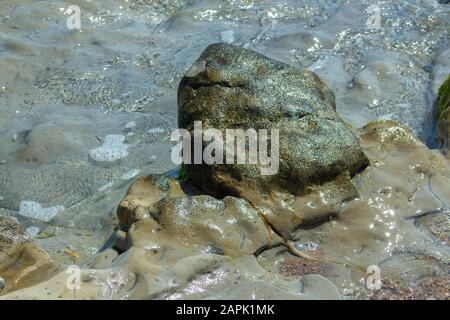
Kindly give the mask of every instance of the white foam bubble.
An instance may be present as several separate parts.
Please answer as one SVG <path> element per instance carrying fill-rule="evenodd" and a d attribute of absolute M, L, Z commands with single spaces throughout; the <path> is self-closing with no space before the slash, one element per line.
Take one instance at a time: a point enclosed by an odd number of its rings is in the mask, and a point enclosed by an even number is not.
<path fill-rule="evenodd" d="M 221 32 L 221 38 L 222 42 L 230 43 L 234 42 L 235 38 L 234 39 L 234 34 L 233 30 L 229 30 Z"/>
<path fill-rule="evenodd" d="M 32 238 L 33 238 L 39 233 L 40 229 L 41 228 L 33 226 L 28 228 L 27 227 L 26 231 L 29 237 Z"/>
<path fill-rule="evenodd" d="M 162 128 L 152 128 L 147 131 L 147 132 L 152 134 L 156 134 L 165 132 L 166 131 Z"/>
<path fill-rule="evenodd" d="M 89 154 L 91 158 L 97 161 L 102 162 L 106 161 L 110 162 L 111 161 L 115 161 L 128 156 L 128 146 L 124 142 L 126 137 L 122 135 L 106 135 L 103 145 L 97 148 L 90 151 Z"/>
<path fill-rule="evenodd" d="M 56 206 L 48 208 L 43 208 L 39 203 L 32 201 L 21 201 L 19 207 L 19 214 L 26 217 L 42 221 L 47 222 L 54 218 L 57 214 L 65 209 L 64 206 Z"/>
<path fill-rule="evenodd" d="M 127 131 L 131 131 L 135 126 L 136 128 L 136 123 L 137 122 L 132 121 L 128 122 L 125 126 L 125 128 Z"/>
<path fill-rule="evenodd" d="M 100 192 L 102 192 L 107 190 L 113 186 L 114 185 L 114 181 L 110 181 L 110 182 L 102 186 L 97 189 Z"/>
<path fill-rule="evenodd" d="M 121 178 L 123 180 L 128 180 L 132 179 L 137 176 L 140 172 L 140 170 L 138 169 L 134 169 L 122 175 Z"/>

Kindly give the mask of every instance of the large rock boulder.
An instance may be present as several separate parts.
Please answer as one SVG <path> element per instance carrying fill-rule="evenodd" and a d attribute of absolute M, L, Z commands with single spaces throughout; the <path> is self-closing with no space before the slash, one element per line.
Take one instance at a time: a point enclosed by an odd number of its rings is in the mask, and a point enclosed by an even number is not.
<path fill-rule="evenodd" d="M 286 207 L 283 203 L 287 198 L 308 196 L 322 192 L 323 186 L 328 190 L 336 190 L 338 199 L 330 201 L 336 203 L 356 196 L 357 192 L 350 183 L 350 177 L 366 167 L 369 162 L 361 149 L 357 138 L 335 111 L 334 94 L 317 75 L 310 71 L 297 69 L 281 62 L 273 60 L 255 52 L 227 44 L 215 44 L 208 47 L 188 71 L 180 83 L 178 94 L 179 126 L 194 134 L 194 121 L 202 121 L 203 131 L 211 128 L 219 129 L 226 138 L 226 129 L 267 129 L 270 136 L 270 129 L 279 129 L 279 170 L 273 175 L 262 175 L 260 164 L 237 164 L 237 157 L 233 164 L 191 164 L 185 166 L 188 183 L 208 194 L 218 197 L 230 195 L 242 197 L 254 205 L 258 203 L 268 219 L 281 233 L 287 235 L 299 225 L 315 223 L 336 213 L 333 209 L 314 210 L 320 214 L 313 214 L 303 204 L 292 212 L 279 212 Z M 276 143 L 271 135 L 269 144 Z M 203 149 L 207 146 L 208 142 L 203 142 Z"/>

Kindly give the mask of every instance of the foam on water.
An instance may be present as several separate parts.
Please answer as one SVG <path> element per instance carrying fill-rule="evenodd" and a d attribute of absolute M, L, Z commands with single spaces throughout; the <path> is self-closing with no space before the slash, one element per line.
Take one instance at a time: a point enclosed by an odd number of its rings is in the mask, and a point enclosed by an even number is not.
<path fill-rule="evenodd" d="M 114 181 L 112 181 L 98 188 L 97 191 L 102 192 L 106 191 L 107 190 L 113 186 L 114 185 Z"/>
<path fill-rule="evenodd" d="M 125 130 L 127 131 L 129 131 L 133 130 L 134 127 L 136 127 L 136 122 L 132 121 L 128 122 L 125 126 Z"/>
<path fill-rule="evenodd" d="M 91 150 L 89 154 L 92 159 L 100 162 L 104 162 L 104 161 L 108 162 L 115 161 L 128 156 L 128 145 L 124 144 L 125 136 L 121 135 L 106 135 L 103 145 L 95 149 Z"/>
<path fill-rule="evenodd" d="M 28 235 L 31 238 L 33 238 L 40 232 L 40 228 L 38 227 L 33 226 L 28 228 L 27 227 L 26 231 Z"/>
<path fill-rule="evenodd" d="M 121 180 L 129 180 L 134 178 L 139 175 L 139 173 L 142 171 L 138 169 L 134 169 L 126 173 L 121 176 Z"/>
<path fill-rule="evenodd" d="M 164 132 L 166 131 L 162 128 L 152 128 L 147 131 L 147 132 L 151 134 L 159 134 Z"/>
<path fill-rule="evenodd" d="M 233 43 L 235 40 L 234 35 L 234 31 L 232 30 L 226 30 L 228 31 L 223 31 L 221 34 L 221 40 L 224 42 L 229 43 Z"/>
<path fill-rule="evenodd" d="M 32 201 L 21 201 L 19 209 L 19 215 L 29 218 L 35 219 L 40 221 L 47 222 L 54 218 L 57 214 L 65 209 L 64 206 L 56 206 L 47 208 L 43 208 L 39 203 Z"/>

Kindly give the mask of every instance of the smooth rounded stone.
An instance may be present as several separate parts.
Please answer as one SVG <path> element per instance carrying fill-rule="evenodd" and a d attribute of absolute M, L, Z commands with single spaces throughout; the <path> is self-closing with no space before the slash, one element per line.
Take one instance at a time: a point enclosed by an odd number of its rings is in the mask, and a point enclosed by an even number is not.
<path fill-rule="evenodd" d="M 317 75 L 310 71 L 297 69 L 281 62 L 270 59 L 258 53 L 228 44 L 215 44 L 209 46 L 188 71 L 180 83 L 178 94 L 179 118 L 179 126 L 189 130 L 193 137 L 194 121 L 203 121 L 203 131 L 211 127 L 220 130 L 225 138 L 225 129 L 269 129 L 279 129 L 279 171 L 273 175 L 262 175 L 258 165 L 242 164 L 186 164 L 187 182 L 208 194 L 218 197 L 229 195 L 243 197 L 255 206 L 260 206 L 260 210 L 275 227 L 287 237 L 293 229 L 304 223 L 308 224 L 323 220 L 334 213 L 335 209 L 324 215 L 323 211 L 304 217 L 301 210 L 282 213 L 285 219 L 273 217 L 286 205 L 275 195 L 283 194 L 282 198 L 308 195 L 314 193 L 319 194 L 322 185 L 327 184 L 327 188 L 342 190 L 336 203 L 357 195 L 348 178 L 367 166 L 368 161 L 361 149 L 357 138 L 335 111 L 334 94 Z M 203 149 L 208 144 L 203 141 Z"/>
<path fill-rule="evenodd" d="M 372 121 L 381 120 L 396 120 L 409 127 L 420 140 L 426 141 L 432 130 L 432 124 L 431 118 L 432 110 L 430 109 L 431 93 L 426 89 L 429 85 L 429 74 L 422 68 L 410 69 L 403 66 L 413 63 L 413 59 L 409 56 L 380 49 L 375 49 L 368 53 L 363 65 L 358 69 L 351 71 L 347 69 L 349 60 L 340 55 L 327 56 L 313 63 L 308 69 L 318 74 L 332 89 L 336 96 L 337 110 L 342 118 L 357 129 Z"/>
<path fill-rule="evenodd" d="M 150 176 L 145 178 L 140 178 L 131 186 L 125 198 L 120 204 L 117 212 L 122 229 L 128 231 L 126 243 L 127 246 L 151 247 L 160 251 L 176 250 L 180 247 L 191 247 L 198 251 L 237 256 L 252 254 L 268 246 L 280 243 L 281 239 L 267 227 L 264 221 L 250 204 L 241 198 L 225 197 L 222 201 L 206 195 L 188 196 L 183 190 L 179 182 L 170 177 L 158 176 Z M 124 249 L 122 231 L 116 237 L 117 246 Z M 177 235 L 175 239 L 172 235 Z"/>
<path fill-rule="evenodd" d="M 37 166 L 43 163 L 49 162 L 55 158 L 65 155 L 70 155 L 84 151 L 85 143 L 81 138 L 88 140 L 85 136 L 81 134 L 77 135 L 63 127 L 71 125 L 75 128 L 74 122 L 62 121 L 55 123 L 45 123 L 39 124 L 33 128 L 27 129 L 14 135 L 19 137 L 21 141 L 13 141 L 18 144 L 21 143 L 21 146 L 13 153 L 14 159 L 17 163 L 24 163 Z M 90 142 L 96 138 L 92 137 Z"/>
<path fill-rule="evenodd" d="M 3 280 L 4 287 L 0 290 L 2 294 L 15 290 L 30 286 L 45 280 L 56 271 L 56 266 L 46 253 L 30 241 L 27 232 L 17 220 L 11 218 L 0 212 L 0 276 Z"/>
<path fill-rule="evenodd" d="M 152 175 L 138 178 L 129 188 L 126 195 L 117 208 L 117 215 L 121 229 L 127 230 L 134 222 L 151 217 L 149 216 L 149 208 L 155 203 L 167 196 L 180 196 L 185 195 L 184 191 L 182 190 L 179 182 L 164 175 Z"/>
<path fill-rule="evenodd" d="M 450 147 L 449 143 L 450 133 L 450 73 L 447 78 L 444 82 L 439 89 L 437 103 L 437 120 L 439 131 L 439 135 L 442 141 L 442 146 L 445 153 L 450 157 Z"/>
<path fill-rule="evenodd" d="M 342 296 L 334 284 L 325 278 L 319 275 L 308 275 L 298 279 L 286 279 L 282 277 L 276 276 L 268 272 L 261 267 L 253 256 L 245 256 L 222 264 L 221 266 L 211 271 L 197 276 L 190 282 L 177 290 L 178 291 L 163 297 L 167 299 L 171 300 L 196 299 L 223 300 L 268 300 L 309 300 L 322 299 L 341 300 Z"/>
<path fill-rule="evenodd" d="M 257 212 L 243 199 L 231 197 L 227 197 L 222 200 L 218 200 L 212 197 L 203 195 L 191 197 L 167 197 L 154 204 L 150 210 L 150 214 L 158 223 L 145 224 L 141 222 L 137 223 L 129 230 L 130 244 L 141 243 L 143 247 L 147 241 L 158 243 L 165 239 L 169 240 L 176 234 L 176 244 L 168 242 L 167 247 L 177 246 L 196 247 L 204 251 L 220 254 L 224 254 L 232 257 L 253 254 L 269 246 L 281 243 L 281 239 L 268 228 Z M 142 227 L 145 231 L 139 231 Z"/>

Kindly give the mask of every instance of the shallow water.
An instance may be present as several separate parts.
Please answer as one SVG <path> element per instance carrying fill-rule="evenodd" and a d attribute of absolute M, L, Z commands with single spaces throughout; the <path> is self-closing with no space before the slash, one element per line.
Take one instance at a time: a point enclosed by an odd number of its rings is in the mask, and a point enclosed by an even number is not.
<path fill-rule="evenodd" d="M 432 121 L 433 103 L 439 85 L 450 71 L 449 27 L 450 6 L 433 1 L 255 1 L 249 0 L 229 1 L 131 1 L 51 1 L 8 0 L 0 2 L 0 188 L 0 207 L 23 222 L 27 228 L 39 227 L 35 241 L 59 262 L 69 264 L 75 258 L 66 252 L 79 252 L 78 260 L 83 261 L 100 249 L 107 240 L 115 223 L 114 211 L 130 183 L 137 174 L 160 173 L 175 168 L 170 159 L 169 133 L 176 125 L 177 114 L 176 93 L 179 80 L 208 44 L 219 42 L 228 42 L 258 51 L 270 57 L 316 72 L 335 91 L 338 111 L 353 127 L 359 127 L 374 119 L 395 119 L 409 126 L 419 138 L 432 144 L 433 125 Z M 66 25 L 68 5 L 79 5 L 81 9 L 81 30 L 69 30 Z M 381 14 L 380 28 L 370 28 L 365 24 L 370 15 L 365 10 L 378 2 Z M 55 215 L 51 222 L 47 221 L 48 214 Z"/>

